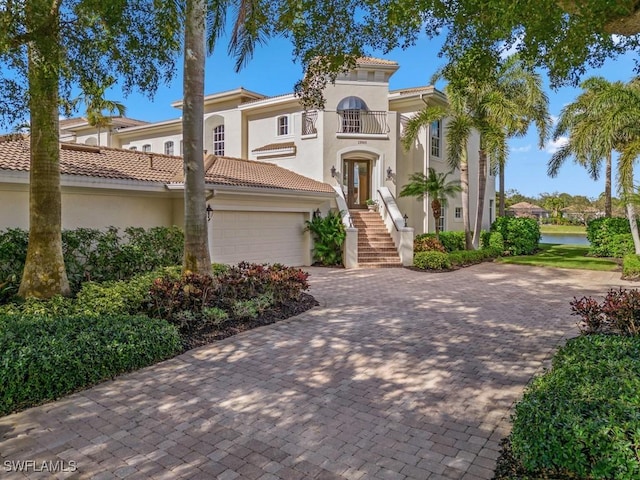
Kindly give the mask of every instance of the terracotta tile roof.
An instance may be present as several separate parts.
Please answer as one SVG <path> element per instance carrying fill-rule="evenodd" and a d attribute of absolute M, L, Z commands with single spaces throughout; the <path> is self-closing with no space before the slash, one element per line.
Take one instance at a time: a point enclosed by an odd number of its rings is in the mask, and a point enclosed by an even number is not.
<path fill-rule="evenodd" d="M 181 157 L 145 153 L 138 151 L 101 147 L 92 147 L 79 144 L 62 144 L 60 152 L 61 174 L 98 178 L 166 183 L 182 183 L 183 162 Z M 261 162 L 208 155 L 206 159 L 206 181 L 210 184 L 318 192 L 334 192 L 333 188 L 329 185 L 311 179 L 282 168 L 271 163 Z M 29 156 L 29 137 L 14 134 L 0 137 L 0 171 L 28 171 L 30 163 Z"/>
<path fill-rule="evenodd" d="M 384 65 L 388 65 L 397 66 L 398 64 L 397 62 L 389 60 L 372 57 L 360 57 L 356 59 L 356 63 L 359 64 L 363 64 Z"/>
<path fill-rule="evenodd" d="M 537 205 L 529 203 L 530 202 L 519 202 L 507 208 L 507 210 L 525 210 L 542 211 L 546 211 L 545 209 Z"/>
<path fill-rule="evenodd" d="M 206 174 L 207 183 L 226 185 L 263 188 L 330 193 L 335 193 L 334 189 L 328 184 L 317 181 L 280 167 L 272 163 L 237 159 L 226 157 L 216 157 L 209 155 L 206 162 L 211 164 L 207 169 Z"/>
<path fill-rule="evenodd" d="M 296 148 L 295 142 L 291 141 L 289 142 L 275 143 L 269 144 L 256 148 L 251 151 L 255 152 L 260 152 L 276 150 L 285 149 Z"/>

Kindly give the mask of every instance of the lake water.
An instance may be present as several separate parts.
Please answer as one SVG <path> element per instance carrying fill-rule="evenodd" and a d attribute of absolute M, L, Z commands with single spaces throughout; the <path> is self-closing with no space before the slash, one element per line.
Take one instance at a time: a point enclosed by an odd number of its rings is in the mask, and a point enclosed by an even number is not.
<path fill-rule="evenodd" d="M 587 240 L 586 235 L 576 234 L 553 234 L 545 233 L 547 234 L 542 234 L 541 238 L 540 243 L 569 244 L 580 245 L 589 245 L 589 241 Z"/>

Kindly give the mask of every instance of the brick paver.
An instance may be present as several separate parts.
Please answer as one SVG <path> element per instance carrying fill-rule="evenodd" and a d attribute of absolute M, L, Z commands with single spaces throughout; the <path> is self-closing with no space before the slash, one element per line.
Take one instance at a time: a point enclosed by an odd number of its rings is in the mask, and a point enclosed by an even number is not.
<path fill-rule="evenodd" d="M 322 305 L 295 318 L 242 334 L 42 406 L 0 419 L 0 473 L 2 478 L 193 479 L 490 479 L 499 450 L 499 440 L 508 433 L 510 408 L 534 373 L 540 370 L 563 339 L 576 333 L 568 302 L 575 296 L 605 293 L 609 287 L 625 284 L 616 274 L 485 264 L 448 273 L 432 274 L 400 269 L 351 271 L 311 268 L 311 291 Z M 12 464 L 33 460 L 26 472 L 10 472 Z"/>

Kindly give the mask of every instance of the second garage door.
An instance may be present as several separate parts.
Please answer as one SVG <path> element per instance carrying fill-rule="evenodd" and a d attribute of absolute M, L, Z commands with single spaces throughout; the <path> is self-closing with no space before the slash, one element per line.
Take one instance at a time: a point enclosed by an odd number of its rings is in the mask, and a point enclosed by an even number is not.
<path fill-rule="evenodd" d="M 305 240 L 306 236 L 303 232 L 305 225 L 305 215 L 301 213 L 279 212 L 247 212 L 215 211 L 212 221 L 212 262 L 234 264 L 243 261 L 262 263 L 279 263 L 291 266 L 300 266 L 307 263 L 305 251 L 308 247 Z"/>

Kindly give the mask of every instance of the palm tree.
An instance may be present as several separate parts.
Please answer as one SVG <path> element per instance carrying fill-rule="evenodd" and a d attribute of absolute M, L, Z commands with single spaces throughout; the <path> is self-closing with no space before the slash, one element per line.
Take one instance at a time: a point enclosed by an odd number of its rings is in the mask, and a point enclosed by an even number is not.
<path fill-rule="evenodd" d="M 125 105 L 120 102 L 106 99 L 105 96 L 106 90 L 115 84 L 115 80 L 111 76 L 101 86 L 93 82 L 85 82 L 83 85 L 83 93 L 77 98 L 68 103 L 67 106 L 70 110 L 74 110 L 79 102 L 85 103 L 87 123 L 97 129 L 97 144 L 100 145 L 101 139 L 101 130 L 111 125 L 113 113 L 119 116 L 125 115 L 126 111 Z"/>
<path fill-rule="evenodd" d="M 451 167 L 460 169 L 463 220 L 466 248 L 471 249 L 478 247 L 483 216 L 489 157 L 504 170 L 507 154 L 507 139 L 513 136 L 524 135 L 533 121 L 538 128 L 541 146 L 546 138 L 550 122 L 547 97 L 542 90 L 540 77 L 514 56 L 500 64 L 496 64 L 496 69 L 491 76 L 474 77 L 462 66 L 454 66 L 435 75 L 433 81 L 444 78 L 449 81 L 444 90 L 449 102 L 447 107 L 429 105 L 408 121 L 403 138 L 403 146 L 408 149 L 416 138 L 420 130 L 435 120 L 448 116 L 450 120 L 446 126 L 447 148 L 448 159 Z M 469 224 L 468 140 L 475 129 L 480 135 L 480 144 L 478 174 L 478 197 L 473 237 Z M 504 181 L 500 188 L 504 199 Z"/>
<path fill-rule="evenodd" d="M 419 200 L 423 200 L 425 196 L 431 200 L 431 207 L 433 216 L 435 223 L 435 234 L 437 239 L 439 236 L 439 221 L 442 212 L 442 208 L 446 206 L 449 198 L 460 192 L 462 189 L 459 181 L 447 181 L 447 178 L 452 172 L 445 173 L 437 172 L 433 167 L 429 167 L 427 176 L 420 172 L 413 173 L 409 178 L 409 183 L 405 185 L 399 194 L 400 197 L 414 196 Z"/>
<path fill-rule="evenodd" d="M 568 145 L 572 145 L 585 161 L 585 165 L 592 166 L 597 164 L 597 160 L 607 157 L 614 150 L 619 152 L 617 182 L 621 198 L 625 203 L 635 248 L 635 253 L 640 255 L 640 240 L 633 197 L 634 193 L 633 175 L 634 165 L 640 153 L 640 82 L 636 79 L 626 84 L 622 82 L 608 82 L 600 77 L 585 82 L 588 89 L 588 109 L 579 114 L 574 131 L 576 138 L 571 138 Z"/>
<path fill-rule="evenodd" d="M 591 106 L 595 98 L 606 91 L 611 84 L 602 77 L 594 77 L 582 82 L 581 87 L 584 91 L 577 97 L 575 101 L 563 108 L 557 125 L 552 137 L 556 141 L 563 137 L 568 137 L 568 142 L 556 151 L 548 162 L 548 176 L 556 177 L 560 168 L 569 157 L 573 157 L 576 163 L 586 168 L 593 180 L 598 181 L 603 159 L 605 163 L 605 216 L 610 217 L 612 212 L 612 154 L 615 149 L 615 135 L 608 135 L 602 128 L 601 120 Z"/>

